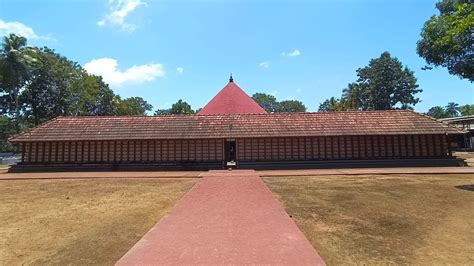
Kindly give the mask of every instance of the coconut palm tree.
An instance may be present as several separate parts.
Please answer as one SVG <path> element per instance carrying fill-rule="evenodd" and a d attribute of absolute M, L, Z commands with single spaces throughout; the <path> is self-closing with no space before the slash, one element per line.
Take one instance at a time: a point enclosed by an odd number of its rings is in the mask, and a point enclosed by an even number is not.
<path fill-rule="evenodd" d="M 0 54 L 0 74 L 1 78 L 0 83 L 0 93 L 3 94 L 0 109 L 3 113 L 7 113 L 13 116 L 17 126 L 17 131 L 19 131 L 19 122 L 21 106 L 20 101 L 20 94 L 28 79 L 30 66 L 36 61 L 34 57 L 35 51 L 33 48 L 26 46 L 27 41 L 24 37 L 13 34 L 8 35 L 10 36 L 5 36 L 1 45 Z"/>
<path fill-rule="evenodd" d="M 452 102 L 450 102 L 445 108 L 445 110 L 446 114 L 450 117 L 455 117 L 459 116 L 459 104 Z"/>

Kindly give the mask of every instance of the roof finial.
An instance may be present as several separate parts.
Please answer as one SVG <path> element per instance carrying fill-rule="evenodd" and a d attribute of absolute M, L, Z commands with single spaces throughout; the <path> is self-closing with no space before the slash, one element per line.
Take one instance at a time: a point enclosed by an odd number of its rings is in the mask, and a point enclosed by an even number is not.
<path fill-rule="evenodd" d="M 229 82 L 233 82 L 232 72 L 231 74 L 230 72 L 230 75 Z"/>

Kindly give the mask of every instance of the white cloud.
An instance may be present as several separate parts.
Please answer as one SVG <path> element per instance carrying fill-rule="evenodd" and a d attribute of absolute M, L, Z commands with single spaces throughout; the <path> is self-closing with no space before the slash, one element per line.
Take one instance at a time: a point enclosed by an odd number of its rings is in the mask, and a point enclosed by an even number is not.
<path fill-rule="evenodd" d="M 301 55 L 301 52 L 297 49 L 294 50 L 290 52 L 282 52 L 282 54 L 280 55 L 285 56 L 293 57 Z"/>
<path fill-rule="evenodd" d="M 92 60 L 84 65 L 84 67 L 88 72 L 93 74 L 102 76 L 105 82 L 111 85 L 112 87 L 117 86 L 121 86 L 127 83 L 141 83 L 145 82 L 152 81 L 158 77 L 163 77 L 165 74 L 164 68 L 162 64 L 153 64 L 135 65 L 123 71 L 118 70 L 118 62 L 116 59 L 108 58 L 101 58 Z"/>
<path fill-rule="evenodd" d="M 301 88 L 297 88 L 295 91 L 297 92 L 295 93 L 301 93 L 302 91 L 302 89 Z"/>
<path fill-rule="evenodd" d="M 263 61 L 265 62 L 261 62 L 258 66 L 261 68 L 265 69 L 269 68 L 270 64 L 270 62 L 268 61 Z"/>
<path fill-rule="evenodd" d="M 0 19 L 0 36 L 5 36 L 13 33 L 14 34 L 27 38 L 29 40 L 40 40 L 52 42 L 56 42 L 57 41 L 53 36 L 49 35 L 41 36 L 36 33 L 33 29 L 20 22 L 15 21 L 9 22 Z"/>
<path fill-rule="evenodd" d="M 184 72 L 184 68 L 180 67 L 177 67 L 176 70 L 179 74 L 182 74 Z"/>
<path fill-rule="evenodd" d="M 0 19 L 0 34 L 1 36 L 6 35 L 13 33 L 24 37 L 28 39 L 36 39 L 40 38 L 34 31 L 32 28 L 25 25 L 19 22 L 14 21 L 12 22 L 7 22 Z"/>
<path fill-rule="evenodd" d="M 146 6 L 147 4 L 141 0 L 109 0 L 109 12 L 100 20 L 97 23 L 98 26 L 102 27 L 108 24 L 119 27 L 123 30 L 128 32 L 132 32 L 137 29 L 135 25 L 126 21 L 127 16 L 136 9 L 140 6 Z"/>

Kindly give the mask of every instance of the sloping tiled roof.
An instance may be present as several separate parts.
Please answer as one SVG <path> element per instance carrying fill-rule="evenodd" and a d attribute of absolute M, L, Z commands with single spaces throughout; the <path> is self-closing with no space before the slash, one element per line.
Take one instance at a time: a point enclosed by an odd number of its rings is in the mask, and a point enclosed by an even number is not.
<path fill-rule="evenodd" d="M 438 119 L 438 121 L 440 121 L 448 123 L 452 123 L 466 121 L 474 120 L 474 115 L 470 115 L 466 116 L 454 117 Z"/>
<path fill-rule="evenodd" d="M 235 83 L 231 80 L 200 112 L 198 114 L 206 115 L 211 114 L 246 114 L 250 113 L 263 114 L 267 113 L 261 106 L 250 97 Z"/>
<path fill-rule="evenodd" d="M 249 114 L 219 115 L 181 115 L 147 116 L 87 117 L 59 117 L 43 124 L 27 132 L 12 138 L 10 142 L 35 141 L 100 140 L 141 139 L 177 139 L 222 138 L 267 137 L 302 136 L 372 135 L 415 134 L 460 134 L 465 132 L 411 111 L 371 111 L 369 112 L 348 112 Z"/>

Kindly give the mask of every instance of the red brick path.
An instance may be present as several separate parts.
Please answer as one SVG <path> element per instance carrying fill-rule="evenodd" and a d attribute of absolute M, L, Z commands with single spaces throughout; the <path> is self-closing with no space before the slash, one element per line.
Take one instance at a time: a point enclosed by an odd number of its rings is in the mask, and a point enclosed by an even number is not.
<path fill-rule="evenodd" d="M 324 263 L 308 241 L 260 178 L 258 174 L 253 171 L 212 171 L 203 175 L 203 179 L 177 204 L 170 214 L 158 223 L 130 250 L 116 263 L 119 265 L 158 264 L 267 264 L 316 265 Z"/>

